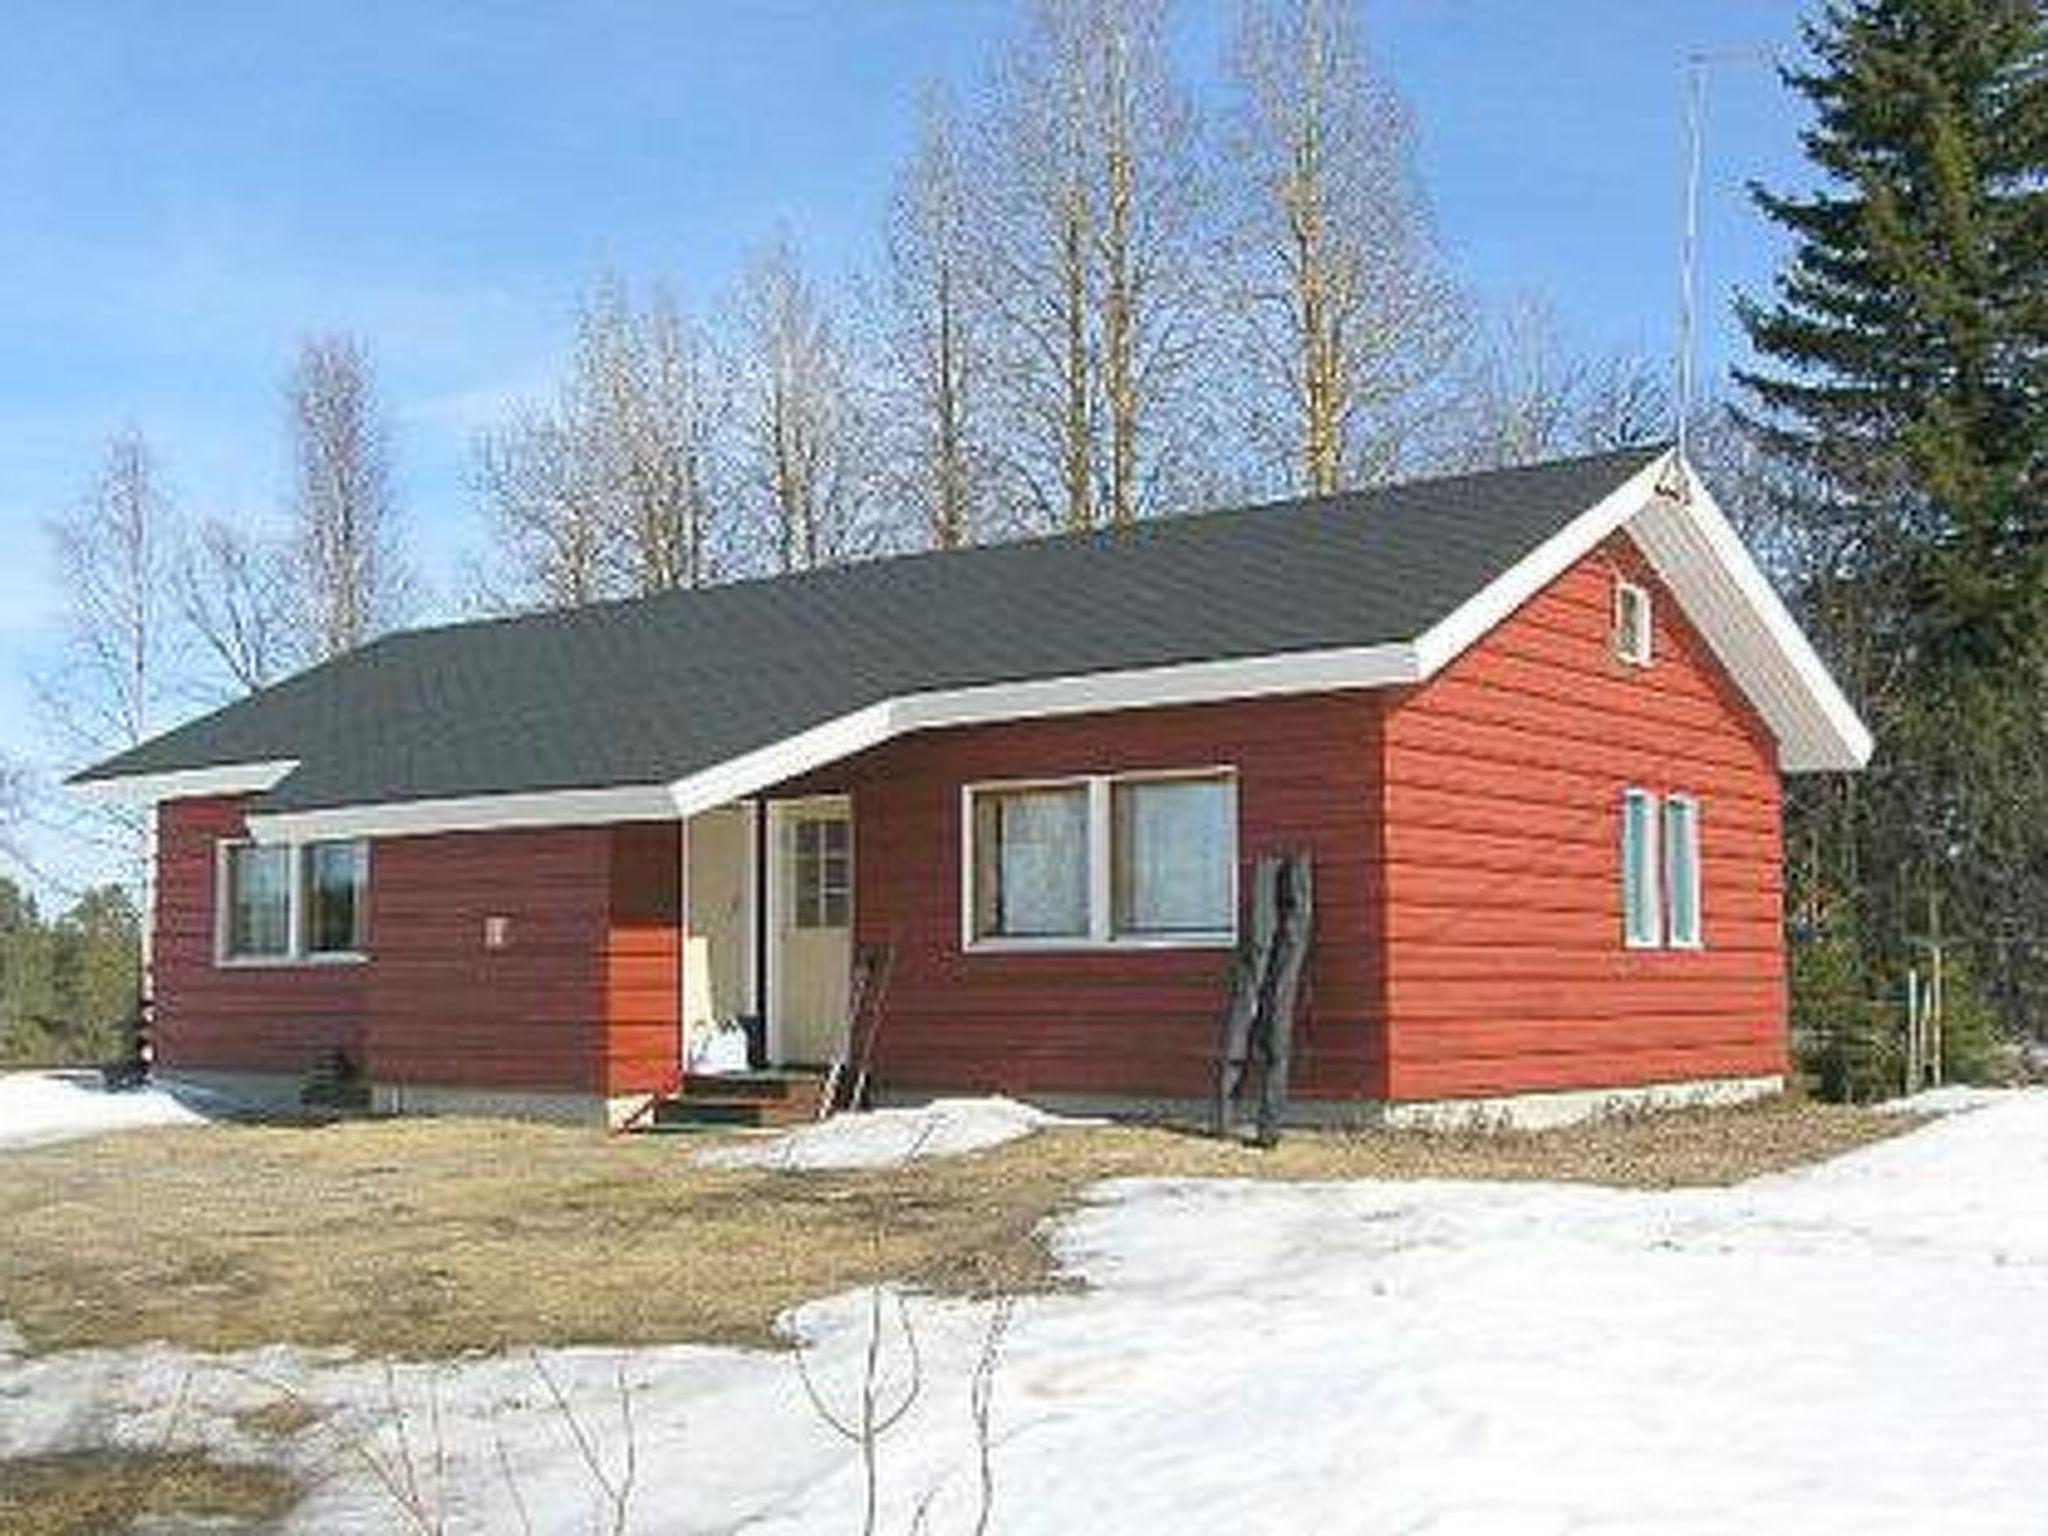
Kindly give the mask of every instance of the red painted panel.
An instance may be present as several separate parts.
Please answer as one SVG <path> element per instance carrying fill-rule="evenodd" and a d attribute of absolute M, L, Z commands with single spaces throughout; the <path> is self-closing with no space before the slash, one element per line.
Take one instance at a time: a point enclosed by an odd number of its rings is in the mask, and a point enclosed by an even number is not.
<path fill-rule="evenodd" d="M 1548 587 L 1436 678 L 1403 698 L 1386 718 L 1387 996 L 1392 1096 L 1404 1099 L 1618 1086 L 1703 1076 L 1781 1073 L 1786 1056 L 1778 775 L 1768 734 L 1630 541 L 1619 535 Z M 1619 798 L 1627 785 L 1700 798 L 1705 950 L 1629 951 L 1621 941 Z M 1655 665 L 1645 670 L 1622 663 L 1611 651 L 1612 587 L 1618 575 L 1649 588 L 1655 604 Z"/>
<path fill-rule="evenodd" d="M 160 1056 L 169 1067 L 297 1074 L 334 1047 L 349 1051 L 377 1082 L 557 1093 L 623 1093 L 659 1083 L 675 1053 L 677 831 L 666 825 L 436 835 L 378 841 L 372 851 L 368 962 L 343 966 L 220 967 L 213 959 L 215 847 L 243 831 L 239 801 L 173 801 L 162 810 L 156 960 Z M 501 950 L 486 947 L 485 923 L 503 918 L 508 942 Z"/>

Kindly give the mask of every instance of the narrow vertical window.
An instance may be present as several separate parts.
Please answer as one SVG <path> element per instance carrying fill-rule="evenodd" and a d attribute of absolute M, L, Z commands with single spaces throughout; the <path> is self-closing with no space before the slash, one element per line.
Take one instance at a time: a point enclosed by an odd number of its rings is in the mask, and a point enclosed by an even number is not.
<path fill-rule="evenodd" d="M 1661 914 L 1659 909 L 1658 812 L 1656 796 L 1642 789 L 1628 788 L 1623 795 L 1621 839 L 1621 877 L 1625 943 L 1632 948 L 1657 947 L 1661 942 Z"/>
<path fill-rule="evenodd" d="M 1664 894 L 1668 924 L 1667 935 L 1669 944 L 1676 947 L 1699 947 L 1702 943 L 1699 837 L 1699 809 L 1697 801 L 1688 796 L 1671 796 L 1664 801 L 1662 839 L 1664 867 Z"/>
<path fill-rule="evenodd" d="M 1614 590 L 1614 644 L 1617 655 L 1624 661 L 1636 666 L 1648 667 L 1653 659 L 1653 614 L 1650 594 L 1642 587 L 1628 581 L 1617 581 Z"/>

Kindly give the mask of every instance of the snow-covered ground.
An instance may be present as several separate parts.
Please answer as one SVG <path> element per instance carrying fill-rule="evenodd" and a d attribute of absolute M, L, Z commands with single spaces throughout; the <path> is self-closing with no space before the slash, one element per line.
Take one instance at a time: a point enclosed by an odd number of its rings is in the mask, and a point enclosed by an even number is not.
<path fill-rule="evenodd" d="M 1050 1126 L 1083 1123 L 1060 1118 L 1031 1106 L 999 1097 L 942 1099 L 918 1106 L 839 1114 L 822 1122 L 733 1145 L 706 1148 L 697 1160 L 709 1166 L 805 1169 L 878 1167 L 923 1158 L 951 1156 L 995 1146 Z"/>
<path fill-rule="evenodd" d="M 2007 1093 L 1820 1168 L 1723 1191 L 1644 1193 L 1543 1185 L 1145 1181 L 1112 1185 L 1061 1230 L 1060 1250 L 1092 1289 L 1020 1302 L 1000 1343 L 990 1445 L 997 1532 L 1266 1533 L 1822 1533 L 2041 1533 L 2048 1454 L 2048 1090 Z M 221 1361 L 160 1349 L 34 1357 L 0 1350 L 0 1456 L 72 1443 L 197 1441 L 253 1453 L 229 1412 L 264 1400 L 256 1376 L 282 1382 L 335 1415 L 294 1443 L 307 1460 L 336 1454 L 337 1425 L 358 1437 L 294 1519 L 304 1533 L 400 1528 L 358 1451 L 397 1463 L 391 1404 L 402 1407 L 425 1501 L 448 1511 L 453 1532 L 520 1530 L 516 1494 L 537 1533 L 593 1530 L 598 1487 L 530 1358 L 511 1356 L 400 1370 L 278 1349 Z M 613 1375 L 622 1369 L 632 1396 L 637 1472 L 632 1531 L 789 1533 L 860 1530 L 860 1461 L 808 1405 L 790 1358 L 688 1346 L 660 1350 L 548 1352 L 543 1361 L 615 1478 L 625 1446 Z M 970 1387 L 993 1317 L 987 1304 L 915 1300 L 908 1307 L 923 1353 L 923 1394 L 880 1445 L 881 1531 L 911 1531 L 925 1500 L 933 1536 L 973 1529 L 978 1476 Z M 822 1300 L 793 1317 L 826 1403 L 844 1412 L 857 1386 L 870 1311 L 861 1295 Z M 880 1354 L 899 1378 L 907 1355 L 891 1330 Z"/>
<path fill-rule="evenodd" d="M 0 1073 L 0 1148 L 39 1144 L 134 1127 L 204 1123 L 211 1102 L 191 1093 L 173 1094 L 159 1087 L 116 1092 L 105 1091 L 96 1071 L 63 1071 Z"/>

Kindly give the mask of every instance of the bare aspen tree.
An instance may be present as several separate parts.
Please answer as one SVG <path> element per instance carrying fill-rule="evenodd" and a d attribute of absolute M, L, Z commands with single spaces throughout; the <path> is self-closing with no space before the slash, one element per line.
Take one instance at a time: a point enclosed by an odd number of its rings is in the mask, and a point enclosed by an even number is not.
<path fill-rule="evenodd" d="M 21 765 L 0 753 L 0 860 L 19 865 L 24 863 L 25 859 L 20 840 L 20 829 L 26 813 L 27 793 L 27 772 Z"/>
<path fill-rule="evenodd" d="M 504 589 L 487 595 L 491 607 L 570 607 L 612 595 L 611 530 L 574 421 L 557 408 L 523 407 L 508 426 L 479 440 L 475 481 L 492 527 Z"/>
<path fill-rule="evenodd" d="M 658 289 L 642 308 L 622 280 L 607 275 L 580 304 L 569 374 L 551 402 L 524 408 L 508 428 L 485 437 L 478 449 L 477 484 L 494 527 L 511 605 L 570 606 L 603 598 L 700 585 L 715 575 L 721 450 L 718 429 L 722 406 L 715 370 L 699 332 L 670 297 Z"/>
<path fill-rule="evenodd" d="M 246 693 L 273 683 L 290 670 L 296 653 L 291 551 L 228 520 L 208 519 L 182 541 L 173 576 L 176 612 L 224 687 L 207 690 L 213 693 Z"/>
<path fill-rule="evenodd" d="M 867 420 L 847 342 L 787 239 L 777 239 L 757 253 L 746 272 L 738 300 L 734 338 L 740 470 L 775 571 L 808 570 L 870 552 L 877 532 L 868 522 L 866 501 L 873 461 L 866 442 Z"/>
<path fill-rule="evenodd" d="M 1325 495 L 1347 484 L 1384 480 L 1400 472 L 1421 401 L 1455 355 L 1462 321 L 1456 293 L 1438 253 L 1415 166 L 1409 113 L 1390 84 L 1374 72 L 1359 35 L 1354 0 L 1246 0 L 1230 60 L 1234 99 L 1226 140 L 1236 211 L 1228 229 L 1232 298 L 1244 347 L 1246 420 L 1258 452 L 1296 489 Z"/>
<path fill-rule="evenodd" d="M 939 549 L 966 546 L 987 530 L 993 497 L 987 436 L 987 327 L 975 286 L 976 237 L 971 205 L 973 167 L 949 95 L 935 84 L 921 98 L 919 141 L 890 198 L 878 303 L 882 366 L 878 383 L 890 493 L 917 517 L 925 541 Z"/>
<path fill-rule="evenodd" d="M 985 252 L 976 267 L 1001 348 L 1004 458 L 1018 487 L 1047 523 L 1070 530 L 1128 523 L 1171 504 L 1189 482 L 1205 438 L 1196 383 L 1206 354 L 1209 289 L 1201 237 L 1208 193 L 1193 105 L 1170 69 L 1161 0 L 1040 0 L 997 73 L 983 145 L 987 173 L 977 179 L 976 220 Z"/>
<path fill-rule="evenodd" d="M 1622 352 L 1594 357 L 1568 344 L 1552 303 L 1538 293 L 1514 296 L 1478 338 L 1466 363 L 1457 399 L 1446 417 L 1451 431 L 1445 455 L 1456 466 L 1473 470 L 1506 467 L 1564 455 L 1657 440 L 1669 433 L 1670 397 L 1660 374 L 1643 360 Z"/>
<path fill-rule="evenodd" d="M 50 525 L 60 584 L 66 595 L 63 654 L 54 671 L 36 680 L 38 699 L 66 758 L 85 759 L 108 755 L 140 743 L 157 728 L 159 711 L 174 695 L 175 645 L 170 617 L 175 514 L 160 479 L 154 456 L 140 432 L 130 428 L 113 437 L 90 493 Z M 72 829 L 81 840 L 113 852 L 127 864 L 127 879 L 139 894 L 145 889 L 149 831 L 147 817 L 112 809 Z"/>
<path fill-rule="evenodd" d="M 717 420 L 721 404 L 703 340 L 666 293 L 657 288 L 642 310 L 621 280 L 609 277 L 602 281 L 580 317 L 575 396 L 564 404 L 573 440 L 587 457 L 582 477 L 598 498 L 601 518 L 609 527 L 608 554 L 619 566 L 617 586 L 636 595 L 699 585 L 711 578 Z"/>
<path fill-rule="evenodd" d="M 309 337 L 303 342 L 286 385 L 287 416 L 294 470 L 292 513 L 300 647 L 305 661 L 320 661 L 358 647 L 400 617 L 406 583 L 397 546 L 387 435 L 376 399 L 372 367 L 365 348 L 353 337 L 336 334 Z"/>

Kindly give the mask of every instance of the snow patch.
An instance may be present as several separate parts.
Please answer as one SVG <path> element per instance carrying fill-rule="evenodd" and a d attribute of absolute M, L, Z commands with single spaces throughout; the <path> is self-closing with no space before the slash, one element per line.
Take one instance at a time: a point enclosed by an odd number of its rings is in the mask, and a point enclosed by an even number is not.
<path fill-rule="evenodd" d="M 999 1097 L 940 1099 L 920 1106 L 840 1113 L 824 1121 L 740 1145 L 708 1148 L 698 1154 L 698 1161 L 706 1166 L 805 1169 L 850 1169 L 882 1167 L 915 1159 L 954 1156 L 999 1145 L 1051 1126 L 1092 1123 L 1057 1116 L 1019 1102 Z"/>
<path fill-rule="evenodd" d="M 1969 1112 L 1999 1103 L 2016 1090 L 2004 1088 L 1979 1087 L 1966 1085 L 1947 1085 L 1882 1102 L 1874 1106 L 1879 1112 L 1888 1113 L 1944 1115 Z"/>
<path fill-rule="evenodd" d="M 224 1105 L 212 1097 L 183 1089 L 175 1093 L 157 1085 L 125 1091 L 106 1091 L 96 1071 L 54 1071 L 0 1074 L 0 1148 L 42 1144 L 118 1130 L 150 1126 L 201 1124 L 220 1112 Z"/>
<path fill-rule="evenodd" d="M 993 1529 L 1019 1536 L 1110 1530 L 1135 1536 L 1231 1536 L 1270 1531 L 1465 1533 L 1870 1536 L 1990 1536 L 2042 1530 L 2040 1425 L 2048 1420 L 2048 1351 L 2026 1344 L 2028 1320 L 2048 1315 L 2048 1090 L 2013 1093 L 1816 1167 L 1725 1189 L 1654 1192 L 1557 1185 L 1129 1180 L 1105 1185 L 1058 1233 L 1058 1249 L 1090 1290 L 1022 1299 L 999 1336 L 988 1303 L 901 1297 L 917 1340 L 923 1392 L 879 1447 L 881 1531 L 975 1529 L 979 1483 L 972 1382 L 993 1336 L 999 1339 L 992 1414 Z M 814 1411 L 788 1355 L 694 1347 L 557 1351 L 395 1366 L 280 1349 L 217 1359 L 158 1348 L 0 1357 L 0 1457 L 78 1444 L 197 1444 L 325 1472 L 287 1530 L 348 1536 L 404 1525 L 342 1437 L 396 1455 L 401 1417 L 417 1464 L 433 1473 L 449 1536 L 520 1529 L 512 1488 L 537 1533 L 599 1525 L 600 1494 L 538 1371 L 554 1378 L 609 1473 L 623 1466 L 619 1380 L 631 1394 L 639 1477 L 630 1530 L 782 1536 L 859 1526 L 861 1459 Z M 784 1320 L 824 1404 L 845 1416 L 857 1401 L 873 1317 L 867 1292 L 800 1306 Z M 317 1405 L 326 1417 L 282 1444 L 258 1442 L 235 1418 L 277 1388 Z M 911 1368 L 893 1297 L 882 1298 L 884 1399 L 895 1402 Z M 897 1158 L 915 1112 L 886 1112 L 858 1124 Z"/>

